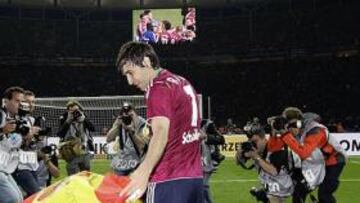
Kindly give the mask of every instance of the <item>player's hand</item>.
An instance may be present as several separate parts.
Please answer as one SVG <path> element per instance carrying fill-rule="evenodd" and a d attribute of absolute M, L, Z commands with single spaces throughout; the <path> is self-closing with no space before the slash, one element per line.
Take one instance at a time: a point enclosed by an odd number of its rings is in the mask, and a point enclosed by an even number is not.
<path fill-rule="evenodd" d="M 3 133 L 6 134 L 10 133 L 14 131 L 15 131 L 16 127 L 16 125 L 14 121 L 6 121 L 6 123 L 4 127 L 3 128 Z"/>
<path fill-rule="evenodd" d="M 207 134 L 202 130 L 200 130 L 199 133 L 200 133 L 199 138 L 201 140 L 205 140 L 207 138 Z"/>
<path fill-rule="evenodd" d="M 133 172 L 130 176 L 130 180 L 131 179 L 128 185 L 121 191 L 120 196 L 125 196 L 127 197 L 127 201 L 133 201 L 142 197 L 146 190 L 148 185 L 149 176 L 138 168 L 138 169 Z"/>

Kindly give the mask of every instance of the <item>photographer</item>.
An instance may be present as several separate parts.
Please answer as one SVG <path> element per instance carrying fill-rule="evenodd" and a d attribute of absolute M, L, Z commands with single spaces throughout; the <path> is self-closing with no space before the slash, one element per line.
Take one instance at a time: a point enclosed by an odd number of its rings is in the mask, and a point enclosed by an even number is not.
<path fill-rule="evenodd" d="M 17 170 L 13 175 L 16 181 L 29 196 L 38 191 L 42 188 L 46 187 L 52 176 L 57 177 L 59 176 L 58 162 L 57 157 L 55 153 L 55 149 L 50 146 L 46 146 L 46 141 L 45 137 L 50 133 L 51 129 L 49 128 L 44 128 L 41 122 L 45 119 L 43 117 L 39 117 L 35 118 L 31 116 L 35 109 L 35 95 L 32 91 L 26 90 L 25 93 L 25 101 L 28 105 L 27 109 L 22 111 L 25 115 L 23 119 L 27 120 L 32 127 L 33 130 L 32 135 L 25 136 L 23 141 L 22 148 L 28 154 L 36 153 L 36 162 L 32 163 L 24 163 L 20 162 Z"/>
<path fill-rule="evenodd" d="M 36 137 L 41 129 L 39 126 L 35 126 L 35 118 L 30 115 L 34 111 L 35 107 L 34 101 L 35 99 L 35 94 L 28 90 L 24 92 L 25 98 L 24 102 L 22 102 L 18 114 L 21 121 L 25 121 L 30 130 L 27 134 L 23 136 L 23 141 L 19 152 L 20 158 L 19 164 L 16 170 L 12 175 L 18 185 L 22 188 L 25 193 L 25 198 L 41 190 L 40 189 L 36 172 L 39 166 L 38 158 L 37 156 Z"/>
<path fill-rule="evenodd" d="M 37 174 L 39 187 L 42 189 L 50 185 L 52 177 L 56 178 L 60 176 L 60 171 L 58 167 L 59 166 L 58 162 L 58 158 L 56 152 L 56 145 L 53 145 L 47 146 L 43 136 L 39 136 L 39 140 L 37 143 L 38 148 L 40 149 L 38 152 L 39 162 L 39 166 L 36 172 Z"/>
<path fill-rule="evenodd" d="M 138 115 L 137 115 L 135 111 L 130 103 L 125 102 L 123 105 L 119 115 L 115 121 L 112 127 L 107 134 L 106 140 L 108 143 L 115 140 L 119 146 L 119 150 L 116 155 L 112 158 L 111 166 L 115 173 L 119 175 L 127 175 L 137 168 L 142 159 L 146 151 L 149 140 L 148 134 L 149 134 L 145 119 Z"/>
<path fill-rule="evenodd" d="M 64 114 L 60 119 L 60 126 L 59 131 L 57 134 L 61 139 L 59 151 L 62 157 L 66 162 L 66 166 L 67 174 L 71 175 L 84 170 L 90 170 L 90 164 L 91 154 L 94 150 L 93 139 L 89 132 L 95 132 L 95 127 L 88 119 L 84 113 L 83 107 L 76 101 L 69 101 L 66 106 L 67 110 Z"/>
<path fill-rule="evenodd" d="M 300 109 L 293 107 L 289 107 L 284 110 L 282 115 L 287 121 L 285 126 L 280 126 L 279 128 L 282 132 L 281 139 L 298 155 L 301 160 L 301 172 L 296 174 L 308 183 L 304 186 L 297 181 L 296 186 L 296 190 L 300 192 L 300 194 L 294 193 L 293 202 L 304 202 L 307 194 L 306 191 L 312 190 L 317 186 L 319 186 L 318 197 L 320 203 L 324 203 L 337 202 L 333 194 L 339 186 L 339 178 L 345 164 L 346 154 L 339 143 L 329 133 L 327 128 L 318 122 L 314 114 L 303 114 Z"/>
<path fill-rule="evenodd" d="M 18 116 L 20 104 L 24 99 L 24 90 L 19 87 L 10 87 L 4 92 L 3 107 L 0 111 L 0 177 L 0 198 L 1 202 L 6 203 L 20 203 L 23 199 L 22 194 L 20 190 L 15 181 L 11 175 L 16 169 L 18 165 L 19 161 L 19 150 L 22 143 L 22 135 L 17 131 L 19 130 L 15 120 Z"/>
<path fill-rule="evenodd" d="M 265 188 L 262 190 L 253 189 L 249 192 L 262 202 L 279 203 L 285 202 L 286 198 L 292 194 L 293 190 L 293 184 L 290 175 L 290 171 L 288 161 L 288 153 L 286 148 L 278 144 L 279 138 L 271 135 L 268 141 L 265 136 L 265 132 L 258 119 L 256 118 L 252 121 L 248 122 L 244 129 L 249 140 L 249 141 L 242 144 L 236 155 L 237 162 L 246 169 L 250 169 L 254 167 L 246 168 L 244 164 L 251 158 L 255 162 L 254 166 L 258 169 L 260 181 Z"/>
<path fill-rule="evenodd" d="M 209 180 L 212 173 L 216 170 L 216 166 L 215 166 L 212 154 L 217 153 L 216 151 L 216 147 L 225 143 L 225 140 L 223 136 L 218 132 L 214 123 L 214 122 L 208 119 L 203 119 L 201 122 L 201 137 L 202 139 L 201 144 L 202 158 L 202 162 L 204 178 L 204 202 L 207 203 L 212 203 L 209 186 L 210 188 Z"/>

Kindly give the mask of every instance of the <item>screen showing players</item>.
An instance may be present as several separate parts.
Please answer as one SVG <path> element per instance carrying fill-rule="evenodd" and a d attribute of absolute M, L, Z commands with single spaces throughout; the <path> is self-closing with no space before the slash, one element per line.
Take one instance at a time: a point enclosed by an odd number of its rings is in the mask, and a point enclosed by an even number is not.
<path fill-rule="evenodd" d="M 133 10 L 133 40 L 156 44 L 164 44 L 168 45 L 175 44 L 179 44 L 185 42 L 193 42 L 196 38 L 196 9 L 192 7 L 187 8 L 169 9 L 151 9 Z"/>

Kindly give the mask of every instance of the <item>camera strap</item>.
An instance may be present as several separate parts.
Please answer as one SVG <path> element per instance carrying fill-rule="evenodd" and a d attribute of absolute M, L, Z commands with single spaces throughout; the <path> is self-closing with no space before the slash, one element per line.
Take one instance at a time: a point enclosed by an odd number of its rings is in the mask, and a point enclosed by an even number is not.
<path fill-rule="evenodd" d="M 125 129 L 123 128 L 122 127 L 119 135 L 119 139 L 120 149 L 122 150 L 124 149 L 124 145 L 126 142 L 125 137 L 127 136 L 126 133 Z"/>

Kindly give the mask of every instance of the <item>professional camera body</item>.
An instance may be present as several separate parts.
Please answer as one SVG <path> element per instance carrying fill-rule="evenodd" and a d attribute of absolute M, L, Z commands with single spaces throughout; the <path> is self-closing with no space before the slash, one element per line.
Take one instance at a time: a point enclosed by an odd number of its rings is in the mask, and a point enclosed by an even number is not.
<path fill-rule="evenodd" d="M 30 131 L 30 127 L 27 120 L 23 119 L 30 113 L 30 106 L 29 104 L 25 102 L 21 102 L 19 106 L 18 112 L 18 116 L 14 121 L 16 128 L 14 132 L 17 133 L 21 134 L 22 136 L 26 136 Z"/>
<path fill-rule="evenodd" d="M 30 131 L 30 127 L 28 125 L 27 121 L 22 119 L 21 117 L 20 119 L 16 119 L 15 122 L 16 128 L 14 132 L 17 133 L 18 133 L 23 136 L 26 136 Z"/>
<path fill-rule="evenodd" d="M 127 126 L 131 124 L 133 119 L 132 118 L 131 114 L 130 116 L 130 111 L 134 109 L 133 108 L 131 104 L 126 102 L 125 102 L 122 107 L 120 111 L 120 118 L 125 125 Z"/>
<path fill-rule="evenodd" d="M 82 112 L 78 109 L 72 112 L 72 113 L 74 120 L 76 120 L 83 116 L 84 115 L 83 112 Z"/>
<path fill-rule="evenodd" d="M 34 125 L 35 126 L 39 127 L 40 129 L 38 133 L 39 134 L 34 135 L 34 138 L 38 141 L 39 141 L 41 136 L 51 136 L 52 129 L 50 128 L 52 127 L 45 127 L 45 123 L 46 121 L 45 117 L 41 116 L 39 116 L 35 118 Z"/>
<path fill-rule="evenodd" d="M 246 141 L 247 142 L 242 142 L 241 145 L 242 152 L 243 154 L 253 150 L 253 148 L 256 148 L 256 144 L 254 142 Z"/>
<path fill-rule="evenodd" d="M 278 116 L 269 117 L 267 120 L 267 124 L 265 127 L 265 132 L 269 134 L 271 135 L 269 136 L 278 136 L 284 133 L 287 123 L 288 125 L 288 120 L 284 117 L 280 115 Z"/>
<path fill-rule="evenodd" d="M 40 149 L 41 152 L 48 155 L 53 156 L 51 155 L 56 155 L 57 146 L 55 144 L 52 144 L 45 146 Z"/>
<path fill-rule="evenodd" d="M 277 131 L 281 131 L 281 130 L 285 129 L 285 126 L 287 123 L 288 122 L 287 119 L 282 116 L 275 116 L 270 118 L 269 117 L 268 121 L 272 128 Z"/>

